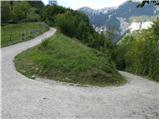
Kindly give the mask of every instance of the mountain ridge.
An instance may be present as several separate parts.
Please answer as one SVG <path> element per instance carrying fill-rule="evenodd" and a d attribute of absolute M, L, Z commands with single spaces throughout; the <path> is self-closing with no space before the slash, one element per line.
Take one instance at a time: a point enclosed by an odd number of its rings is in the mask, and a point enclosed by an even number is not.
<path fill-rule="evenodd" d="M 129 27 L 131 24 L 130 22 L 131 18 L 135 17 L 136 20 L 139 16 L 141 19 L 142 15 L 144 17 L 145 15 L 146 19 L 151 19 L 149 18 L 158 16 L 158 13 L 159 11 L 152 3 L 148 5 L 146 5 L 142 8 L 137 8 L 137 4 L 138 6 L 139 2 L 124 2 L 124 3 L 117 7 L 107 7 L 100 9 L 93 9 L 89 7 L 86 7 L 86 6 L 79 9 L 78 10 L 84 13 L 89 17 L 90 21 L 91 24 L 93 25 L 97 32 L 107 31 L 109 27 L 110 28 L 114 28 L 115 32 L 114 31 L 115 37 L 113 41 L 116 42 L 118 41 L 120 37 L 126 33 L 128 31 Z M 139 20 L 138 22 L 140 22 Z"/>

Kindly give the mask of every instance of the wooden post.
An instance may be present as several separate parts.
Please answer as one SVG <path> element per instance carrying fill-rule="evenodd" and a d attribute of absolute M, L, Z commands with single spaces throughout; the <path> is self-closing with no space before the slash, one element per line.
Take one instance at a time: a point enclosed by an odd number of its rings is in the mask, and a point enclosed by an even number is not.
<path fill-rule="evenodd" d="M 23 40 L 25 40 L 25 33 L 23 32 L 21 33 L 22 39 Z"/>
<path fill-rule="evenodd" d="M 10 32 L 9 37 L 9 41 L 12 42 L 12 32 Z"/>

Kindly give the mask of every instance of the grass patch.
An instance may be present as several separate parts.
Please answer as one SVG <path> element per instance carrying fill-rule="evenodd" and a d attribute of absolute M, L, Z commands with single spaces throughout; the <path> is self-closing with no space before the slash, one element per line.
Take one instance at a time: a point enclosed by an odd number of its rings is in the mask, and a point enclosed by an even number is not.
<path fill-rule="evenodd" d="M 33 77 L 31 76 L 36 76 L 55 80 L 59 81 L 79 84 L 84 85 L 106 86 L 107 85 L 119 85 L 125 83 L 125 81 L 122 77 L 117 71 L 114 65 L 100 52 L 94 49 L 88 47 L 78 41 L 79 40 L 69 38 L 64 35 L 60 33 L 55 33 L 57 34 L 50 38 L 46 41 L 35 47 L 29 49 L 16 56 L 15 61 L 16 69 L 23 74 L 31 78 Z"/>
<path fill-rule="evenodd" d="M 33 38 L 39 35 L 48 30 L 49 30 L 49 27 L 44 23 L 38 22 L 36 23 L 27 23 L 13 24 L 9 24 L 1 27 L 1 46 L 3 47 L 11 45 L 16 43 L 21 42 L 32 39 Z"/>

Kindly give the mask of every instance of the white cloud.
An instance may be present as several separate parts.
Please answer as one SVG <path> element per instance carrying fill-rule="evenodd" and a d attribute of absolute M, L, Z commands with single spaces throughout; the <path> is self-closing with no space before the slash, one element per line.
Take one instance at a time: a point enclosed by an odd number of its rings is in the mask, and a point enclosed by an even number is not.
<path fill-rule="evenodd" d="M 73 9 L 77 9 L 81 7 L 86 6 L 90 7 L 94 9 L 98 9 L 106 7 L 113 7 L 117 6 L 116 7 L 123 3 L 124 2 L 129 0 L 57 0 L 59 5 L 66 6 L 64 7 L 69 7 Z M 47 4 L 48 2 L 48 0 L 41 0 Z"/>

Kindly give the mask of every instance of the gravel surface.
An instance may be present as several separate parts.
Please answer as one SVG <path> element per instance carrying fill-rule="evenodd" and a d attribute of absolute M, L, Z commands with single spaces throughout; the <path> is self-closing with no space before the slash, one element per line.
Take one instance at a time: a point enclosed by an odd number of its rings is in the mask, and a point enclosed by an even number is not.
<path fill-rule="evenodd" d="M 40 43 L 42 39 L 48 38 L 55 33 L 55 29 L 51 28 L 51 30 L 36 38 L 32 40 L 7 47 L 1 49 L 2 51 L 2 118 L 158 118 L 159 114 L 159 108 L 158 91 L 159 87 L 158 83 L 154 82 L 132 74 L 125 72 L 120 72 L 128 81 L 128 83 L 122 86 L 118 87 L 81 87 L 75 86 L 53 81 L 51 82 L 46 82 L 49 80 L 44 80 L 39 78 L 35 78 L 38 80 L 32 80 L 24 76 L 16 71 L 13 61 L 15 56 L 28 48 L 32 47 Z"/>

